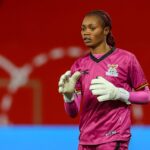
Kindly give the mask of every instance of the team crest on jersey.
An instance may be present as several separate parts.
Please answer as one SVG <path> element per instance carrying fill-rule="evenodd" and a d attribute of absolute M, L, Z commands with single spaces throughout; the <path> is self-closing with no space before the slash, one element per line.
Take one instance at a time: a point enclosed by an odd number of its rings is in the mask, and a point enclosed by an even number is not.
<path fill-rule="evenodd" d="M 117 73 L 118 64 L 108 64 L 108 71 L 106 73 L 107 76 L 111 76 L 118 77 L 118 71 Z"/>

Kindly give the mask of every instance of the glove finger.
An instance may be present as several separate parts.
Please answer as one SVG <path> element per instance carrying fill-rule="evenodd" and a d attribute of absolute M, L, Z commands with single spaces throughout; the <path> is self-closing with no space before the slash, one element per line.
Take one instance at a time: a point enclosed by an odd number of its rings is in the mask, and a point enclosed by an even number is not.
<path fill-rule="evenodd" d="M 108 86 L 112 86 L 113 84 L 111 82 L 104 78 L 100 76 L 96 77 L 100 80 L 101 84 L 104 84 Z"/>
<path fill-rule="evenodd" d="M 97 79 L 92 79 L 91 84 L 105 84 L 106 82 L 106 81 L 100 78 L 95 78 Z"/>
<path fill-rule="evenodd" d="M 80 78 L 81 74 L 79 71 L 76 71 L 71 77 L 74 82 L 78 82 L 76 81 Z"/>
<path fill-rule="evenodd" d="M 69 70 L 70 71 L 66 71 L 65 74 L 67 76 L 71 76 L 71 71 Z"/>
<path fill-rule="evenodd" d="M 67 81 L 69 81 L 69 79 L 71 76 L 71 71 L 66 71 L 64 80 Z"/>
<path fill-rule="evenodd" d="M 101 80 L 105 80 L 103 81 L 107 80 L 101 76 L 97 76 L 96 78 Z"/>
<path fill-rule="evenodd" d="M 98 95 L 96 96 L 100 95 L 103 96 L 101 95 L 106 95 L 107 93 L 107 91 L 106 90 L 102 90 L 96 89 L 91 91 L 93 95 Z"/>
<path fill-rule="evenodd" d="M 60 92 L 58 93 L 63 93 L 63 87 L 59 87 L 58 91 Z"/>
<path fill-rule="evenodd" d="M 64 79 L 60 79 L 58 83 L 58 86 L 63 86 L 64 84 Z"/>
<path fill-rule="evenodd" d="M 101 76 L 98 76 L 97 79 L 98 79 L 102 82 L 108 82 L 108 80 L 107 80 Z"/>
<path fill-rule="evenodd" d="M 90 86 L 90 90 L 99 89 L 99 90 L 104 89 L 106 89 L 106 86 L 105 85 L 97 84 L 91 84 Z"/>
<path fill-rule="evenodd" d="M 107 95 L 98 96 L 97 98 L 99 102 L 108 101 L 109 99 L 109 95 L 105 94 Z"/>
<path fill-rule="evenodd" d="M 60 78 L 60 80 L 65 80 L 63 81 L 67 80 L 68 80 L 68 79 L 71 75 L 71 71 L 66 71 Z"/>
<path fill-rule="evenodd" d="M 66 76 L 64 73 L 60 78 L 60 80 L 65 80 Z"/>

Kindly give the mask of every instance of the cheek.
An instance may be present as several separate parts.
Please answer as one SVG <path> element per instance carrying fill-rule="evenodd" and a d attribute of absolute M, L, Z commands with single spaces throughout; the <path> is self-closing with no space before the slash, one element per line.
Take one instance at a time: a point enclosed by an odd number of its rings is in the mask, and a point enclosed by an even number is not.
<path fill-rule="evenodd" d="M 83 34 L 84 35 L 82 31 L 81 30 L 81 35 L 83 38 Z"/>
<path fill-rule="evenodd" d="M 93 40 L 100 41 L 104 38 L 104 34 L 101 32 L 99 33 L 94 34 L 93 38 L 95 39 Z"/>
<path fill-rule="evenodd" d="M 98 40 L 99 39 L 103 38 L 104 34 L 104 31 L 103 30 L 99 28 L 100 29 L 95 30 L 93 33 L 93 37 Z"/>

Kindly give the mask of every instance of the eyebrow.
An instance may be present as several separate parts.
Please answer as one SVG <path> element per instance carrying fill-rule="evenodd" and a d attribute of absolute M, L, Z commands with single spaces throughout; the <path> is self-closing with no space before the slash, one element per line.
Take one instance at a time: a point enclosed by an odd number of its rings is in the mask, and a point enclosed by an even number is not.
<path fill-rule="evenodd" d="M 90 26 L 98 26 L 95 24 L 87 24 L 89 25 L 82 24 L 81 27 Z"/>

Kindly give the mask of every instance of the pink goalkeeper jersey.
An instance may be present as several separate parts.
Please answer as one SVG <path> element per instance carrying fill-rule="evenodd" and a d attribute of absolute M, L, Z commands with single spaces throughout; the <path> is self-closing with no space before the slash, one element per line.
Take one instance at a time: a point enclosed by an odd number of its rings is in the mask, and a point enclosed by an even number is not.
<path fill-rule="evenodd" d="M 143 87 L 147 85 L 147 81 L 144 76 L 142 69 L 135 56 L 131 53 L 127 51 L 117 48 L 112 48 L 111 50 L 98 59 L 98 58 L 94 57 L 91 53 L 79 59 L 75 62 L 71 68 L 72 74 L 76 71 L 81 71 L 82 75 L 78 81 L 76 88 L 81 91 L 82 95 L 81 109 L 80 116 L 80 134 L 79 138 L 80 144 L 88 145 L 92 145 L 105 143 L 113 141 L 120 141 L 118 140 L 128 141 L 130 138 L 130 127 L 131 123 L 130 118 L 130 106 L 120 101 L 111 101 L 99 102 L 96 97 L 92 95 L 91 91 L 89 89 L 91 82 L 91 80 L 99 76 L 103 77 L 112 83 L 117 87 L 125 88 L 128 91 L 132 91 L 132 89 L 138 90 Z M 68 112 L 72 112 L 76 113 L 77 109 L 76 105 L 80 105 L 80 99 L 76 98 L 76 101 L 69 103 L 65 103 L 65 107 Z"/>

